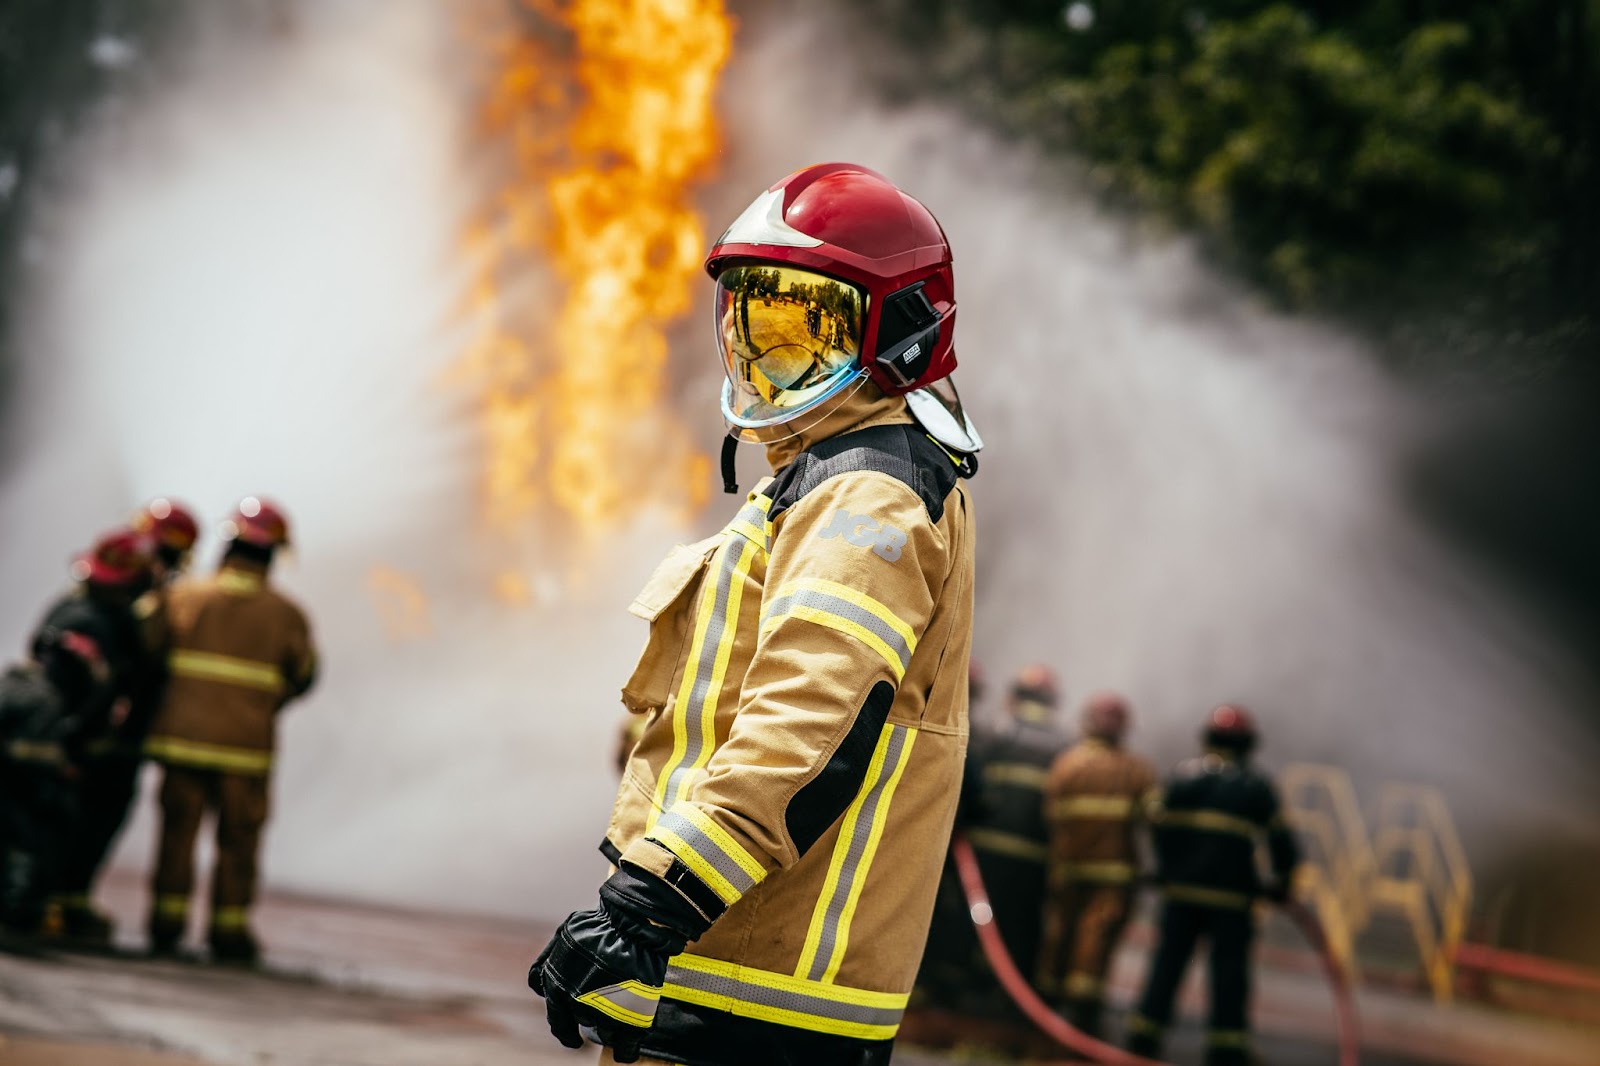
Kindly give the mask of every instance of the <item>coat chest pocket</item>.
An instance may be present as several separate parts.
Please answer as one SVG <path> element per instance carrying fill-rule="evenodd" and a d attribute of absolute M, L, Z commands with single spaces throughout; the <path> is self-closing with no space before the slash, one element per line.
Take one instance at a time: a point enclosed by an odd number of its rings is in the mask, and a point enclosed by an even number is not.
<path fill-rule="evenodd" d="M 650 628 L 645 648 L 632 675 L 622 690 L 622 702 L 633 713 L 649 713 L 666 705 L 688 634 L 694 599 L 712 555 L 729 534 L 723 532 L 693 544 L 676 546 L 657 567 L 629 608 L 630 613 L 649 622 Z"/>

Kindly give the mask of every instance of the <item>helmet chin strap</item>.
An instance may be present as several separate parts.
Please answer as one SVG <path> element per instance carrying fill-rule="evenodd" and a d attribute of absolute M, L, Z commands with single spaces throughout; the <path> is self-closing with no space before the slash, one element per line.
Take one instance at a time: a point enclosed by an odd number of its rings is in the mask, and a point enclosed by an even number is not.
<path fill-rule="evenodd" d="M 723 491 L 728 494 L 736 494 L 739 490 L 737 483 L 736 456 L 738 446 L 740 439 L 737 433 L 731 431 L 724 439 L 721 452 L 721 470 L 723 482 Z"/>

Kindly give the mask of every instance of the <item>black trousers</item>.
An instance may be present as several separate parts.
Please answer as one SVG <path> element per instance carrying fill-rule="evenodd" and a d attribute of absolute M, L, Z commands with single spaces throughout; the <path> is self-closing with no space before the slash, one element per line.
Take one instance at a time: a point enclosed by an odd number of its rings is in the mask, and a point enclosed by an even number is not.
<path fill-rule="evenodd" d="M 1146 1021 L 1164 1029 L 1172 1020 L 1177 990 L 1196 946 L 1203 936 L 1209 943 L 1209 1027 L 1214 1039 L 1241 1039 L 1248 1029 L 1248 1004 L 1250 993 L 1250 951 L 1255 932 L 1252 910 L 1206 906 L 1169 900 L 1163 904 L 1159 925 L 1159 940 L 1138 1013 Z"/>
<path fill-rule="evenodd" d="M 77 785 L 78 797 L 77 826 L 62 855 L 55 880 L 57 894 L 68 897 L 88 896 L 126 819 L 136 794 L 142 760 L 136 755 L 119 754 L 87 762 Z"/>

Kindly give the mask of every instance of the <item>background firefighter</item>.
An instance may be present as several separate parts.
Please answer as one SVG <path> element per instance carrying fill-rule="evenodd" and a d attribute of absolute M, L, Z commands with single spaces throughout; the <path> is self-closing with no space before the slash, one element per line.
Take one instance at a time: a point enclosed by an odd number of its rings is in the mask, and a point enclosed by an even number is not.
<path fill-rule="evenodd" d="M 1254 935 L 1254 903 L 1262 896 L 1281 901 L 1287 899 L 1300 850 L 1281 813 L 1279 798 L 1272 782 L 1249 763 L 1259 735 L 1252 716 L 1239 706 L 1223 705 L 1212 710 L 1202 734 L 1205 753 L 1180 765 L 1166 784 L 1154 830 L 1159 879 L 1163 895 L 1158 944 L 1138 1010 L 1129 1017 L 1129 1050 L 1147 1057 L 1159 1057 L 1165 1029 L 1171 1022 L 1177 988 L 1200 938 L 1208 939 L 1210 1010 L 1206 1066 L 1244 1066 L 1252 1060 L 1249 1035 L 1250 951 Z M 1258 850 L 1265 839 L 1274 880 L 1264 885 L 1258 872 Z"/>
<path fill-rule="evenodd" d="M 1049 768 L 1070 741 L 1055 722 L 1060 698 L 1058 680 L 1048 667 L 1034 663 L 1020 672 L 1009 690 L 1005 723 L 1000 727 L 975 727 L 967 772 L 977 791 L 964 830 L 976 853 L 994 911 L 995 922 L 1017 967 L 1032 980 L 1037 972 L 1045 895 L 1049 832 L 1044 815 L 1044 789 Z M 970 974 L 963 1007 L 968 1013 L 1013 1016 L 1016 1009 L 985 963 L 979 959 Z"/>
<path fill-rule="evenodd" d="M 1044 800 L 1049 827 L 1050 867 L 1039 975 L 1041 992 L 1061 1004 L 1073 1026 L 1093 1036 L 1101 1036 L 1105 981 L 1111 959 L 1129 916 L 1139 870 L 1137 831 L 1158 799 L 1156 771 L 1149 762 L 1121 748 L 1131 715 L 1126 701 L 1117 693 L 1101 692 L 1088 697 L 1082 716 L 1082 739 L 1057 758 L 1049 771 Z"/>
<path fill-rule="evenodd" d="M 78 633 L 94 641 L 107 667 L 80 711 L 75 812 L 81 818 L 52 871 L 52 894 L 60 910 L 62 931 L 68 936 L 100 941 L 109 938 L 111 922 L 92 909 L 88 892 L 122 817 L 107 829 L 102 811 L 132 786 L 121 755 L 121 733 L 136 705 L 144 706 L 151 680 L 150 649 L 134 606 L 154 581 L 154 561 L 150 539 L 129 528 L 106 533 L 72 563 L 73 588 L 49 607 L 29 642 L 35 660 L 49 655 L 49 643 L 61 633 Z"/>
<path fill-rule="evenodd" d="M 289 542 L 288 522 L 275 506 L 248 497 L 224 530 L 230 538 L 219 571 L 209 580 L 179 582 L 169 590 L 167 606 L 171 643 L 166 691 L 147 742 L 147 753 L 163 766 L 160 834 L 149 928 L 152 952 L 174 952 L 185 931 L 194 876 L 194 845 L 203 814 L 209 809 L 217 814 L 217 858 L 212 880 L 209 942 L 214 959 L 250 963 L 260 950 L 249 926 L 249 910 L 255 895 L 260 837 L 268 814 L 268 793 L 278 711 L 311 688 L 317 664 L 304 612 L 266 583 L 275 552 Z"/>
<path fill-rule="evenodd" d="M 93 710 L 101 688 L 108 682 L 109 669 L 95 641 L 81 632 L 48 630 L 38 634 L 36 659 L 9 669 L 0 678 L 0 927 L 11 936 L 31 937 L 41 929 L 47 897 L 65 850 L 76 837 L 78 814 L 75 759 L 85 724 L 84 714 Z"/>
<path fill-rule="evenodd" d="M 599 908 L 571 914 L 530 970 L 529 984 L 546 999 L 551 1030 L 567 1046 L 580 1046 L 579 1025 L 591 1025 L 618 1063 L 645 1055 L 696 1066 L 888 1062 L 919 958 L 957 800 L 966 732 L 966 677 L 972 614 L 973 516 L 961 477 L 975 470 L 976 437 L 955 399 L 915 393 L 953 371 L 954 297 L 949 245 L 929 211 L 875 172 L 843 163 L 808 167 L 770 187 L 738 218 L 710 253 L 724 367 L 723 416 L 741 436 L 764 443 L 776 477 L 761 481 L 722 533 L 668 555 L 631 609 L 652 622 L 648 646 L 623 694 L 629 710 L 651 716 L 624 776 L 603 849 L 620 868 L 601 888 Z M 795 304 L 740 299 L 775 276 L 788 292 L 820 293 L 856 326 L 844 351 L 813 338 Z M 748 339 L 737 310 L 749 307 Z"/>
<path fill-rule="evenodd" d="M 131 528 L 147 540 L 151 549 L 150 587 L 130 607 L 137 630 L 136 649 L 119 681 L 119 698 L 125 701 L 121 712 L 84 746 L 78 785 L 78 829 L 65 848 L 53 899 L 60 913 L 60 931 L 67 939 L 92 944 L 109 943 L 114 930 L 112 920 L 92 905 L 93 887 L 136 797 L 145 738 L 159 703 L 165 678 L 168 639 L 165 614 L 165 586 L 184 569 L 198 536 L 198 524 L 189 509 L 161 497 L 144 506 L 132 519 Z"/>

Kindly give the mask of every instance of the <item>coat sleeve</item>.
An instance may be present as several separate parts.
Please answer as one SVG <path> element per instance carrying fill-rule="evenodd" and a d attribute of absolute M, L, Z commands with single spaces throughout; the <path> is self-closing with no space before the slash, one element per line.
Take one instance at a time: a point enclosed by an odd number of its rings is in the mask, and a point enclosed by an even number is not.
<path fill-rule="evenodd" d="M 292 615 L 289 622 L 285 653 L 281 668 L 285 683 L 285 702 L 298 698 L 310 690 L 316 681 L 318 670 L 318 658 L 311 636 L 309 624 L 303 612 L 291 605 Z"/>
<path fill-rule="evenodd" d="M 763 587 L 755 652 L 744 677 L 730 737 L 715 753 L 686 798 L 664 811 L 650 832 L 627 849 L 622 859 L 674 882 L 713 918 L 773 870 L 791 866 L 871 787 L 886 809 L 915 739 L 913 732 L 888 726 L 889 710 L 951 570 L 949 546 L 918 496 L 897 479 L 876 472 L 852 472 L 827 480 L 783 514 L 774 534 Z"/>

